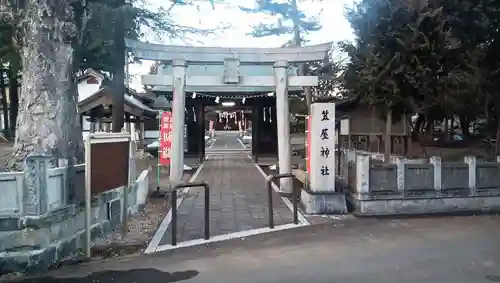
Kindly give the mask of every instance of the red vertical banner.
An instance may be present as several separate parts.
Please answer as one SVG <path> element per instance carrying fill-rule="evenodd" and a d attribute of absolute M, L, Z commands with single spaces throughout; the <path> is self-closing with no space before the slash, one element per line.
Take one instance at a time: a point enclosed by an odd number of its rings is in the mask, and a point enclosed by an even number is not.
<path fill-rule="evenodd" d="M 171 146 L 172 120 L 172 113 L 168 111 L 162 113 L 160 120 L 160 138 L 159 157 L 159 161 L 160 165 L 168 165 L 170 162 L 170 155 L 169 153 Z"/>
<path fill-rule="evenodd" d="M 307 137 L 306 141 L 307 145 L 307 151 L 306 155 L 307 159 L 306 165 L 307 171 L 308 173 L 312 172 L 310 170 L 311 144 L 311 118 L 309 114 L 307 117 L 306 115 L 307 123 Z"/>

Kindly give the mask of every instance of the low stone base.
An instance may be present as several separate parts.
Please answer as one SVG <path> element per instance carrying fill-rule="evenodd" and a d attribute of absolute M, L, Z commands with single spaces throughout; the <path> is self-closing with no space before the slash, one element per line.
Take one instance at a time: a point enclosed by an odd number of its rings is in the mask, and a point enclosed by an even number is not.
<path fill-rule="evenodd" d="M 49 245 L 43 248 L 25 251 L 8 252 L 0 253 L 0 275 L 2 275 L 14 272 L 33 273 L 38 273 L 46 271 L 48 268 L 63 262 L 71 262 L 83 260 L 83 251 L 85 247 L 85 231 L 81 230 L 73 236 Z M 91 237 L 94 239 L 112 231 L 111 223 L 109 220 L 93 225 L 91 229 Z"/>
<path fill-rule="evenodd" d="M 345 195 L 343 193 L 333 192 L 313 192 L 304 189 L 301 193 L 301 202 L 303 206 L 306 213 L 313 214 L 348 214 Z"/>
<path fill-rule="evenodd" d="M 391 199 L 373 199 L 363 200 L 356 197 L 350 197 L 354 206 L 354 214 L 360 216 L 376 216 L 399 215 L 420 215 L 427 214 L 479 212 L 489 212 L 493 213 L 500 212 L 500 196 L 471 196 L 469 197 L 430 198 Z"/>
<path fill-rule="evenodd" d="M 64 262 L 78 261 L 82 259 L 85 240 L 84 201 L 65 206 L 50 212 L 42 216 L 38 216 L 10 218 L 0 218 L 0 266 L 0 275 L 16 272 L 27 273 L 34 273 L 41 272 L 52 266 Z M 91 228 L 91 237 L 94 241 L 111 232 L 121 224 L 123 213 L 123 188 L 117 188 L 93 196 L 91 213 L 93 224 Z M 138 183 L 129 190 L 128 202 L 130 206 L 127 210 L 129 214 L 133 214 L 144 209 L 144 205 L 136 205 Z M 148 191 L 146 186 L 143 190 Z"/>

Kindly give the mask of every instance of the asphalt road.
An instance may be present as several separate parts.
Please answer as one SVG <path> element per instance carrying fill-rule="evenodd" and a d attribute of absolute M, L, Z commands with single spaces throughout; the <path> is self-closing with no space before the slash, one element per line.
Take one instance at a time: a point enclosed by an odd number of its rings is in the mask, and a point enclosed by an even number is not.
<path fill-rule="evenodd" d="M 186 282 L 222 283 L 229 282 L 253 283 L 278 282 L 288 283 L 319 282 L 333 282 L 414 283 L 430 282 L 443 283 L 500 282 L 500 216 L 472 216 L 411 219 L 353 219 L 341 220 L 295 229 L 276 232 L 254 237 L 223 242 L 201 247 L 188 248 L 175 251 L 159 253 L 149 256 L 133 256 L 120 259 L 100 261 L 65 267 L 51 272 L 46 277 L 22 280 L 23 282 L 64 283 L 86 282 L 101 283 L 117 282 L 121 283 Z"/>

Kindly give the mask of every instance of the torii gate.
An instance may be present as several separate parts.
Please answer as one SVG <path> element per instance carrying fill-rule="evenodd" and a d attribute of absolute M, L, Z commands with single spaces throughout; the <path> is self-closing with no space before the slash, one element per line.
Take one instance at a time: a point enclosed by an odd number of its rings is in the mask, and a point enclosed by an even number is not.
<path fill-rule="evenodd" d="M 305 76 L 289 75 L 289 63 L 296 63 L 323 60 L 331 47 L 331 42 L 313 46 L 290 48 L 236 48 L 175 46 L 145 43 L 131 40 L 126 41 L 127 48 L 132 49 L 135 58 L 162 61 L 171 65 L 171 74 L 142 75 L 142 84 L 146 85 L 159 86 L 163 89 L 174 93 L 172 102 L 174 131 L 172 135 L 171 162 L 170 178 L 173 183 L 180 182 L 183 174 L 184 154 L 183 150 L 184 138 L 183 130 L 185 121 L 185 94 L 186 88 L 194 92 L 246 93 L 260 91 L 270 88 L 274 90 L 276 97 L 276 112 L 277 120 L 279 169 L 280 173 L 292 173 L 289 118 L 288 90 L 318 85 L 318 76 Z M 207 66 L 214 65 L 221 65 L 221 73 L 215 76 L 191 74 L 187 68 L 188 64 Z M 262 76 L 244 76 L 240 70 L 249 65 L 256 66 L 266 65 L 274 69 L 274 75 Z M 292 187 L 292 179 L 281 179 L 280 187 L 283 193 L 291 193 Z"/>

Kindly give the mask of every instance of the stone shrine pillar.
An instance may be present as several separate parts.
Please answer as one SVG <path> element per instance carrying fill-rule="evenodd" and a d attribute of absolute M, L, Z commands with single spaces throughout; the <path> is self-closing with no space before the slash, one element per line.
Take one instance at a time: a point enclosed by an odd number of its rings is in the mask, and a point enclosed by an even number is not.
<path fill-rule="evenodd" d="M 186 60 L 172 60 L 173 76 L 173 88 L 172 115 L 172 128 L 173 126 L 172 139 L 170 173 L 170 181 L 174 184 L 182 181 L 184 165 L 184 146 L 185 106 L 185 80 Z"/>
<path fill-rule="evenodd" d="M 274 65 L 276 88 L 276 106 L 278 146 L 279 170 L 279 174 L 292 173 L 290 136 L 289 117 L 289 109 L 287 79 L 287 70 L 288 62 L 284 61 L 276 61 Z M 292 193 L 293 186 L 293 182 L 292 178 L 282 178 L 280 181 L 280 191 L 283 193 Z"/>
<path fill-rule="evenodd" d="M 336 172 L 335 168 L 336 164 L 335 159 L 341 157 L 335 157 L 335 141 L 336 137 L 335 128 L 335 103 L 314 103 L 311 105 L 310 118 L 310 127 L 308 130 L 308 139 L 311 144 L 308 151 L 309 167 L 309 186 L 305 188 L 301 194 L 301 202 L 303 203 L 306 213 L 311 213 L 340 214 L 347 213 L 346 199 L 344 194 L 340 189 L 336 191 Z"/>

